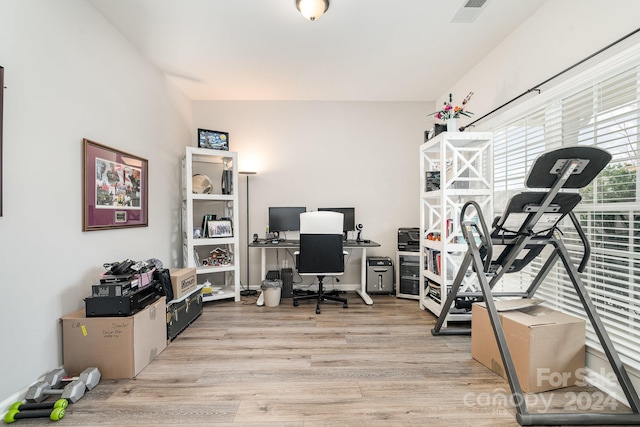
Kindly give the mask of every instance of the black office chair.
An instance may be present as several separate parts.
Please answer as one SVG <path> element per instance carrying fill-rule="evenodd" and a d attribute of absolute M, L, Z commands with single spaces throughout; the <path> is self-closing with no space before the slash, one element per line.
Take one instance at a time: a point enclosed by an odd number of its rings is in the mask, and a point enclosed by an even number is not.
<path fill-rule="evenodd" d="M 327 300 L 342 302 L 344 308 L 348 308 L 347 300 L 337 296 L 337 289 L 326 293 L 323 288 L 323 281 L 326 276 L 335 276 L 342 275 L 344 271 L 343 229 L 343 214 L 329 211 L 320 211 L 300 213 L 300 250 L 296 252 L 296 268 L 301 276 L 308 275 L 318 276 L 318 289 L 317 293 L 293 297 L 293 305 L 297 307 L 300 300 L 317 299 L 316 313 L 321 314 L 320 304 Z"/>

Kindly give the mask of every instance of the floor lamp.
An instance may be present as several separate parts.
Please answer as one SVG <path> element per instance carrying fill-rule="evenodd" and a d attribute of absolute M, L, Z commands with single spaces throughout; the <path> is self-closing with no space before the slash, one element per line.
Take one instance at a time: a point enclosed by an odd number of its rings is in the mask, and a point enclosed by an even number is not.
<path fill-rule="evenodd" d="M 247 240 L 245 264 L 246 262 L 246 288 L 239 293 L 243 296 L 257 295 L 257 290 L 250 290 L 249 270 L 250 272 L 249 263 L 249 211 L 249 179 L 250 175 L 254 175 L 257 173 L 253 171 L 240 171 L 239 174 L 246 175 L 246 234 Z"/>

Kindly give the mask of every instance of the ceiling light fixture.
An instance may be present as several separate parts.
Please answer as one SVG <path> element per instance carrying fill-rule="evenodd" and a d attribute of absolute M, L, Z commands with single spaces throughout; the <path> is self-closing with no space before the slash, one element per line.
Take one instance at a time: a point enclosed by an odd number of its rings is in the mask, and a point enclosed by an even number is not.
<path fill-rule="evenodd" d="M 328 10 L 329 4 L 329 0 L 296 0 L 296 7 L 304 17 L 310 21 L 314 21 L 318 19 Z"/>

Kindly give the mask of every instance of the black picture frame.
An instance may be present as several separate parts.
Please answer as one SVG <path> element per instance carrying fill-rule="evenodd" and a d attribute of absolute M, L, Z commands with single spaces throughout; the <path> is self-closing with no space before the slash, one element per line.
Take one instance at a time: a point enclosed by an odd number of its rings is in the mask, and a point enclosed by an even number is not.
<path fill-rule="evenodd" d="M 229 149 L 229 133 L 220 131 L 204 129 L 198 128 L 198 148 L 204 148 L 217 150 L 228 151 Z"/>

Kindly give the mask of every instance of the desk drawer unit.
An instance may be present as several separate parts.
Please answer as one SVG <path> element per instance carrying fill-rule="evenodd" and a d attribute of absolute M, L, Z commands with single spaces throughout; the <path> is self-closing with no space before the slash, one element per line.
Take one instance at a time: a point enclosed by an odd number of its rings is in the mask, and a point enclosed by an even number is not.
<path fill-rule="evenodd" d="M 190 294 L 178 300 L 170 301 L 167 305 L 167 334 L 168 342 L 172 341 L 185 329 L 202 314 L 202 296 L 200 288 Z"/>

